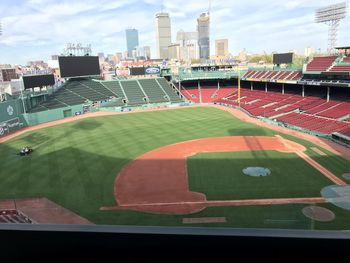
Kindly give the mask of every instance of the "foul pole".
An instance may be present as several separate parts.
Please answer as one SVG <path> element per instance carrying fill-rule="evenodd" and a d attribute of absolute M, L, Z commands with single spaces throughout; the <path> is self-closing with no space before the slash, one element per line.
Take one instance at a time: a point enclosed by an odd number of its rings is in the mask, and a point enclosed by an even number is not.
<path fill-rule="evenodd" d="M 238 67 L 238 106 L 240 109 L 241 101 L 240 86 L 240 70 Z"/>

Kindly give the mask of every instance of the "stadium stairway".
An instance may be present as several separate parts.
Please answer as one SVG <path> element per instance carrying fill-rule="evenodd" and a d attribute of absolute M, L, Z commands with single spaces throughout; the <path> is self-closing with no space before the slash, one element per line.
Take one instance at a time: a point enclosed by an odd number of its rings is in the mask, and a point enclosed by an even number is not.
<path fill-rule="evenodd" d="M 165 78 L 157 78 L 156 81 L 161 89 L 166 93 L 168 97 L 170 102 L 182 102 L 183 100 L 170 86 L 168 82 L 167 82 Z"/>
<path fill-rule="evenodd" d="M 127 81 L 123 81 L 120 83 L 121 87 L 124 91 L 128 99 L 127 100 L 127 105 L 133 106 L 138 105 L 146 104 L 148 103 L 147 96 L 144 94 L 136 80 L 129 80 Z"/>
<path fill-rule="evenodd" d="M 155 79 L 139 79 L 138 81 L 142 87 L 149 100 L 150 103 L 157 103 L 168 102 L 167 95 L 163 90 L 164 89 L 160 89 L 158 84 Z"/>

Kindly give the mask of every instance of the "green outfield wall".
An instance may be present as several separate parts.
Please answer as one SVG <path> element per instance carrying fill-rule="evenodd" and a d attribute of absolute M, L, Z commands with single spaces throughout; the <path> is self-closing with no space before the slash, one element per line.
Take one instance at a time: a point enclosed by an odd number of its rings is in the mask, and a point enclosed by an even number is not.
<path fill-rule="evenodd" d="M 9 101 L 1 102 L 0 105 L 0 136 L 2 136 L 6 135 L 23 127 L 27 126 L 27 125 L 23 117 L 23 108 L 21 100 L 7 100 Z"/>
<path fill-rule="evenodd" d="M 80 104 L 82 105 L 78 105 L 61 108 L 57 109 L 53 109 L 39 112 L 33 113 L 24 114 L 24 117 L 28 126 L 38 125 L 39 124 L 57 120 L 64 119 L 63 118 L 75 116 L 83 114 L 86 112 L 88 112 L 92 111 L 90 105 Z"/>

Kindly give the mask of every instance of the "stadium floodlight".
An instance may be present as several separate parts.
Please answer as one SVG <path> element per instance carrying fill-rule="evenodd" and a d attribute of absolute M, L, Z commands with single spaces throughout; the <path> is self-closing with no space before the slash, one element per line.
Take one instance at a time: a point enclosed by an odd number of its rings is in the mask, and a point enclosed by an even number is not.
<path fill-rule="evenodd" d="M 85 46 L 82 45 L 84 44 L 78 43 L 77 44 L 71 43 L 67 43 L 63 53 L 64 53 L 65 56 L 88 56 L 92 54 L 91 45 L 92 44 L 89 44 Z"/>
<path fill-rule="evenodd" d="M 342 2 L 344 3 L 340 3 L 328 6 L 324 8 L 317 9 L 316 11 L 315 18 L 315 22 L 318 23 L 324 23 L 328 25 L 329 26 L 328 37 L 328 51 L 329 53 L 333 53 L 335 49 L 337 38 L 338 28 L 340 21 L 346 17 L 347 6 L 346 2 Z"/>

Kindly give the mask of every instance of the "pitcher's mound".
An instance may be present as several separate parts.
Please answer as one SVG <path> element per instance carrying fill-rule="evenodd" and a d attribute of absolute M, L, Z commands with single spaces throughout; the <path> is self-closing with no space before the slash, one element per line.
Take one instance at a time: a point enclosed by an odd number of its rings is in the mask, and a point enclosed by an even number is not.
<path fill-rule="evenodd" d="M 335 219 L 335 214 L 331 211 L 328 209 L 322 207 L 316 206 L 309 206 L 304 208 L 303 207 L 302 211 L 305 216 L 313 220 L 323 222 L 329 222 Z"/>

